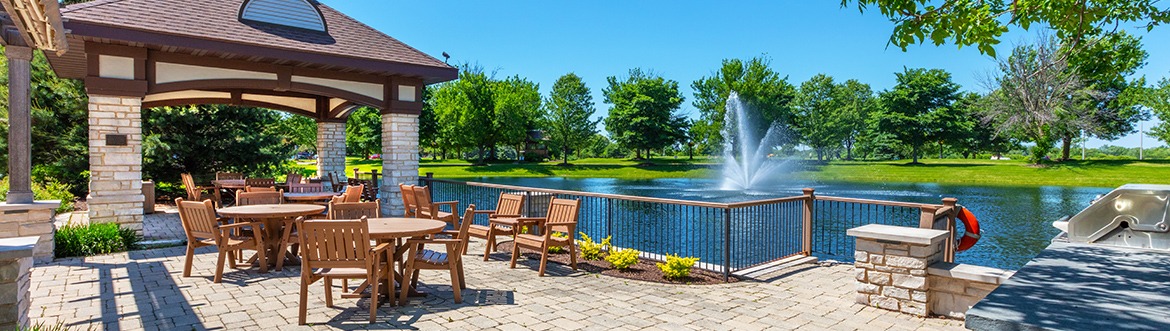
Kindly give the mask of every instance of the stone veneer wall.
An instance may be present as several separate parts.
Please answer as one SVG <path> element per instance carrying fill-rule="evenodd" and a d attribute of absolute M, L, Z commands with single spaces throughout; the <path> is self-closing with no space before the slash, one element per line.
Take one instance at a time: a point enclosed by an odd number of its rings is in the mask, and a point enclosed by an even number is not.
<path fill-rule="evenodd" d="M 14 238 L 0 239 L 0 330 L 16 330 L 30 326 L 29 312 L 31 303 L 30 292 L 30 270 L 33 264 L 32 254 L 38 237 L 22 237 Z"/>
<path fill-rule="evenodd" d="M 401 216 L 405 212 L 399 187 L 399 183 L 412 184 L 418 184 L 419 147 L 418 142 L 418 116 L 409 114 L 385 113 L 382 117 L 382 154 L 384 178 L 379 193 L 381 201 L 383 215 Z"/>
<path fill-rule="evenodd" d="M 856 299 L 858 303 L 917 316 L 942 316 L 963 319 L 967 311 L 1012 275 L 1012 272 L 986 267 L 942 262 L 946 239 L 949 234 L 942 230 L 923 229 L 873 224 L 848 230 L 848 235 L 856 237 L 855 265 L 856 269 L 857 292 Z"/>
<path fill-rule="evenodd" d="M 50 262 L 54 257 L 54 234 L 55 230 L 53 222 L 54 210 L 60 205 L 60 201 L 37 201 L 31 204 L 14 204 L 0 203 L 0 238 L 33 237 L 38 239 L 33 252 L 33 258 L 36 263 Z"/>
<path fill-rule="evenodd" d="M 345 168 L 346 164 L 346 123 L 342 122 L 317 122 L 317 173 L 318 177 L 322 177 L 328 174 L 334 174 L 339 176 L 338 180 L 343 183 L 346 181 L 347 176 Z"/>
<path fill-rule="evenodd" d="M 899 242 L 890 242 L 858 238 L 856 243 L 855 262 L 858 284 L 857 302 L 879 308 L 901 312 L 918 316 L 927 316 L 930 294 L 927 290 L 927 267 L 934 263 L 942 260 L 942 245 L 922 245 Z"/>
<path fill-rule="evenodd" d="M 89 219 L 93 222 L 114 222 L 126 228 L 142 231 L 143 203 L 145 198 L 142 192 L 142 139 L 141 98 L 98 95 L 89 95 L 88 123 L 89 130 L 90 181 L 89 188 L 90 194 L 87 200 Z M 113 134 L 126 135 L 126 146 L 107 146 L 107 137 Z"/>
<path fill-rule="evenodd" d="M 977 266 L 946 263 L 937 263 L 929 268 L 928 286 L 931 293 L 930 310 L 931 314 L 964 320 L 967 311 L 993 291 L 1004 281 L 1011 277 L 1015 273 L 999 269 Z"/>

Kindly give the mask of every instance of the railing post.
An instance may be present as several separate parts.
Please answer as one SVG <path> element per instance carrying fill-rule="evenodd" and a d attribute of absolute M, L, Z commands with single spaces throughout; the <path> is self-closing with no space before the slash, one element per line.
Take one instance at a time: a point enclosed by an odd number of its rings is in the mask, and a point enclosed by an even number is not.
<path fill-rule="evenodd" d="M 804 197 L 802 221 L 803 225 L 802 232 L 802 251 L 805 256 L 810 256 L 812 249 L 812 230 L 814 214 L 814 207 L 816 198 L 814 188 L 804 188 L 802 190 Z"/>
<path fill-rule="evenodd" d="M 723 264 L 724 281 L 727 282 L 729 281 L 731 265 L 731 208 L 724 208 L 724 223 L 723 258 L 724 266 Z"/>
<path fill-rule="evenodd" d="M 946 241 L 944 255 L 944 262 L 953 263 L 956 253 L 956 240 L 955 236 L 956 232 L 955 223 L 955 219 L 961 207 L 957 205 L 957 198 L 944 198 L 943 203 L 944 207 L 950 207 L 946 217 L 946 230 L 949 234 L 948 240 Z"/>
<path fill-rule="evenodd" d="M 613 235 L 613 231 L 612 227 L 613 223 L 613 207 L 612 209 L 613 199 L 611 198 L 606 198 L 606 231 L 607 237 L 611 237 Z"/>
<path fill-rule="evenodd" d="M 434 189 L 435 189 L 433 185 L 433 172 L 429 172 L 425 174 L 425 176 L 426 186 L 430 188 L 431 189 L 427 190 L 430 194 L 430 197 L 431 201 L 434 201 Z"/>
<path fill-rule="evenodd" d="M 923 229 L 933 229 L 934 227 L 935 216 L 937 211 L 939 208 L 935 206 L 921 206 L 920 209 L 920 222 L 919 227 Z"/>

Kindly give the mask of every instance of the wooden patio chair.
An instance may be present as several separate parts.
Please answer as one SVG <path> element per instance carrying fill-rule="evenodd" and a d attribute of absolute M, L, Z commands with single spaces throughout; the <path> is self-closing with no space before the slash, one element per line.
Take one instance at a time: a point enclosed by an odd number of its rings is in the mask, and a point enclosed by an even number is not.
<path fill-rule="evenodd" d="M 214 186 L 202 186 L 196 185 L 194 178 L 190 173 L 182 173 L 181 176 L 182 183 L 187 195 L 187 200 L 192 201 L 201 201 L 207 198 L 213 197 L 215 188 Z"/>
<path fill-rule="evenodd" d="M 355 203 L 360 202 L 365 188 L 364 184 L 346 186 L 344 192 L 341 196 L 342 196 L 345 203 Z"/>
<path fill-rule="evenodd" d="M 344 187 L 340 180 L 340 178 L 337 174 L 333 173 L 328 173 L 328 182 L 331 186 L 330 187 L 333 192 L 339 192 Z"/>
<path fill-rule="evenodd" d="M 377 218 L 381 218 L 380 209 L 380 201 L 376 200 L 371 202 L 357 202 L 355 203 L 339 201 L 336 197 L 329 205 L 329 219 L 336 220 L 349 220 L 358 219 L 362 217 Z"/>
<path fill-rule="evenodd" d="M 549 207 L 547 217 L 541 218 L 518 218 L 519 226 L 530 225 L 538 226 L 541 230 L 542 234 L 518 234 L 513 242 L 513 247 L 511 263 L 511 268 L 515 268 L 516 262 L 520 254 L 520 248 L 539 250 L 542 256 L 539 268 L 539 275 L 544 276 L 549 255 L 548 248 L 554 246 L 567 247 L 569 251 L 572 270 L 576 270 L 576 264 L 577 252 L 574 240 L 579 208 L 579 200 L 553 198 Z M 568 234 L 564 239 L 552 236 L 553 232 L 560 232 Z"/>
<path fill-rule="evenodd" d="M 317 183 L 299 184 L 289 183 L 289 193 L 309 193 L 326 192 L 325 188 L 323 183 Z"/>
<path fill-rule="evenodd" d="M 246 192 L 241 190 L 236 193 L 236 206 L 243 206 L 265 204 L 281 204 L 283 201 L 283 191 Z"/>
<path fill-rule="evenodd" d="M 276 185 L 275 179 L 271 178 L 246 178 L 245 181 L 245 187 L 254 187 L 258 188 L 265 187 L 269 187 L 275 189 Z"/>
<path fill-rule="evenodd" d="M 303 175 L 299 173 L 294 172 L 290 172 L 287 176 L 286 181 L 287 184 L 302 183 L 303 177 Z"/>
<path fill-rule="evenodd" d="M 457 226 L 458 216 L 455 214 L 458 202 L 457 201 L 435 202 L 431 202 L 431 197 L 430 188 L 426 186 L 414 186 L 413 188 L 416 206 L 416 217 L 421 218 L 425 218 L 443 221 Z M 451 212 L 445 212 L 440 209 L 441 206 L 449 206 Z"/>
<path fill-rule="evenodd" d="M 399 185 L 404 205 L 404 217 L 411 218 L 416 217 L 416 212 L 417 206 L 415 201 L 413 189 L 414 185 L 400 184 Z"/>
<path fill-rule="evenodd" d="M 410 286 L 417 286 L 417 278 L 420 270 L 450 270 L 454 300 L 457 304 L 462 302 L 461 291 L 466 288 L 461 253 L 466 242 L 467 233 L 475 214 L 475 207 L 472 203 L 465 211 L 462 221 L 451 238 L 407 239 L 406 244 L 409 248 L 406 257 L 403 275 L 404 283 L 407 278 L 413 279 L 411 284 L 403 284 L 399 296 L 399 305 L 405 305 Z M 445 252 L 434 251 L 425 249 L 426 244 L 440 244 L 445 246 Z"/>
<path fill-rule="evenodd" d="M 472 224 L 469 233 L 469 237 L 475 237 L 487 240 L 483 259 L 488 262 L 490 253 L 496 251 L 497 236 L 502 235 L 508 235 L 513 237 L 518 234 L 519 228 L 517 225 L 517 219 L 521 217 L 521 213 L 524 202 L 524 196 L 517 194 L 501 193 L 497 205 L 496 210 L 489 210 L 477 211 L 477 213 L 483 214 L 487 214 L 489 219 L 489 225 L 485 226 Z M 466 242 L 464 246 L 466 251 Z M 462 254 L 466 254 L 465 250 Z"/>
<path fill-rule="evenodd" d="M 341 221 L 337 220 L 311 220 L 297 219 L 298 236 L 302 245 L 301 280 L 299 314 L 299 325 L 306 325 L 308 286 L 318 280 L 324 279 L 326 306 L 333 307 L 332 292 L 332 280 L 336 278 L 366 278 L 371 287 L 370 304 L 370 323 L 375 323 L 380 293 L 380 284 L 383 279 L 393 282 L 393 269 L 384 261 L 391 261 L 388 253 L 395 246 L 391 243 L 384 243 L 372 248 L 366 217 L 356 220 Z"/>
<path fill-rule="evenodd" d="M 258 228 L 261 224 L 249 222 L 239 222 L 228 224 L 226 219 L 217 218 L 214 206 L 210 200 L 205 200 L 201 202 L 193 201 L 186 201 L 180 197 L 175 200 L 178 209 L 180 218 L 187 237 L 187 246 L 183 277 L 190 277 L 192 267 L 194 251 L 197 247 L 214 246 L 218 249 L 218 258 L 213 282 L 218 283 L 222 282 L 223 269 L 225 260 L 229 263 L 231 268 L 236 268 L 236 253 L 245 249 L 257 250 L 259 260 L 264 261 L 265 248 L 262 236 L 248 236 L 238 235 L 238 230 L 247 227 Z M 264 262 L 260 264 L 261 272 L 267 272 L 267 266 Z"/>
<path fill-rule="evenodd" d="M 246 186 L 244 190 L 246 192 L 276 192 L 278 191 L 276 187 L 272 186 L 264 186 L 258 187 L 250 186 Z"/>
<path fill-rule="evenodd" d="M 216 172 L 216 180 L 238 180 L 245 179 L 244 174 L 240 173 L 220 172 Z"/>

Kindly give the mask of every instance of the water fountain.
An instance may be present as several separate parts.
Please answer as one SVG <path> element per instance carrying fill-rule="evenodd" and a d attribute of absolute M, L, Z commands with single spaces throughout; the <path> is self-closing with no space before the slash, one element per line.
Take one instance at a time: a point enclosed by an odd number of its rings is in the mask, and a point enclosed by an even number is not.
<path fill-rule="evenodd" d="M 738 92 L 732 91 L 729 96 L 725 106 L 725 112 L 724 125 L 721 132 L 724 139 L 722 177 L 722 190 L 748 190 L 758 187 L 765 179 L 775 177 L 783 167 L 785 162 L 770 160 L 769 155 L 782 137 L 782 128 L 776 124 L 771 125 L 761 140 L 756 138 L 751 118 L 746 105 L 739 97 Z"/>

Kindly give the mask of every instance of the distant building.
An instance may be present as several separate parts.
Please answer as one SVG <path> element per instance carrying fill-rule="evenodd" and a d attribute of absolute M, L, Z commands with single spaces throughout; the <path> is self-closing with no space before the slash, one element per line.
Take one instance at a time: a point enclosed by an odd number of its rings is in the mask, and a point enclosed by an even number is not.
<path fill-rule="evenodd" d="M 526 139 L 524 149 L 519 152 L 523 160 L 539 162 L 549 159 L 549 153 L 546 142 L 548 140 L 545 136 L 543 130 L 529 130 Z"/>

